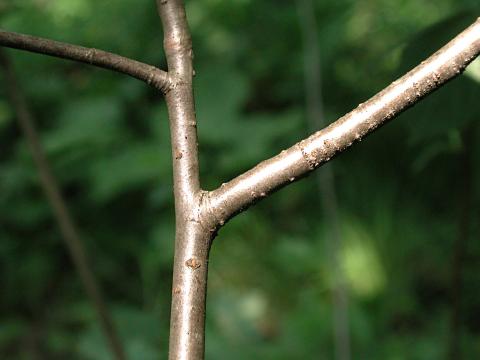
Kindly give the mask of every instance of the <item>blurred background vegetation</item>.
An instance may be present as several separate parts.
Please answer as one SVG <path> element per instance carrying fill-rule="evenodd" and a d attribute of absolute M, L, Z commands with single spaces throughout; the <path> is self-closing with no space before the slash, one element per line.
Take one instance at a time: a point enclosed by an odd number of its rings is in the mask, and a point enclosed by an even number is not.
<path fill-rule="evenodd" d="M 338 256 L 347 282 L 352 359 L 445 359 L 456 335 L 464 359 L 480 358 L 480 256 L 479 227 L 480 172 L 475 160 L 480 156 L 479 99 L 480 66 L 478 60 L 463 75 L 333 162 L 343 244 Z M 165 359 L 167 351 L 174 234 L 170 141 L 166 111 L 161 94 L 134 79 L 68 61 L 8 50 L 64 195 L 75 218 L 130 359 Z M 206 358 L 210 359 L 334 359 L 332 321 L 332 277 L 324 236 L 329 231 L 313 176 L 290 186 L 237 217 L 221 230 L 211 252 L 208 294 Z M 309 134 L 305 113 L 302 40 L 295 1 L 200 0 L 186 2 L 195 51 L 195 80 L 202 184 L 210 190 Z M 44 197 L 29 149 L 15 121 L 16 112 L 7 100 L 5 86 L 0 83 L 0 359 L 111 359 L 96 318 L 64 246 L 50 208 Z M 377 92 L 438 48 L 480 15 L 475 0 L 367 0 L 315 0 L 326 122 L 331 122 Z M 0 26 L 5 29 L 100 48 L 166 68 L 162 47 L 162 31 L 153 1 L 35 0 L 0 0 Z"/>

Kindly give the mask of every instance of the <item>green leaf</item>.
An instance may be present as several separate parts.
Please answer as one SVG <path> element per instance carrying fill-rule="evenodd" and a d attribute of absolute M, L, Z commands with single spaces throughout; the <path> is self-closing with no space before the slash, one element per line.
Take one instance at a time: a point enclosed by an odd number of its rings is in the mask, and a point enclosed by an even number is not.
<path fill-rule="evenodd" d="M 56 127 L 50 131 L 45 138 L 45 146 L 48 152 L 53 154 L 63 152 L 70 150 L 83 150 L 92 151 L 98 147 L 104 147 L 113 141 L 118 134 L 121 116 L 121 110 L 118 101 L 114 98 L 105 97 L 107 98 L 88 98 L 67 103 L 61 111 L 56 120 Z"/>
<path fill-rule="evenodd" d="M 100 158 L 93 162 L 90 168 L 91 190 L 93 198 L 102 202 L 108 201 L 121 194 L 136 189 L 154 185 L 161 186 L 161 179 L 166 178 L 171 168 L 170 153 L 165 151 L 153 143 L 131 145 L 120 151 L 107 157 Z"/>

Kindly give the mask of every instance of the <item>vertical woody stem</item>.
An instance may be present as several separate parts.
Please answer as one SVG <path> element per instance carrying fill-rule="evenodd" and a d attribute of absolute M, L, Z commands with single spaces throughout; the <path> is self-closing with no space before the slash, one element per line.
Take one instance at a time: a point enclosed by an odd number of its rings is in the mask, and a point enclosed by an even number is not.
<path fill-rule="evenodd" d="M 199 178 L 196 123 L 192 85 L 193 69 L 192 61 L 193 57 L 192 44 L 187 22 L 183 0 L 157 0 L 157 5 L 164 31 L 164 45 L 172 86 L 171 90 L 165 94 L 169 115 L 172 147 L 176 225 L 176 232 L 170 332 L 169 359 L 204 359 L 205 308 L 207 277 L 207 265 L 211 234 L 201 221 L 200 206 L 203 193 L 200 189 Z"/>

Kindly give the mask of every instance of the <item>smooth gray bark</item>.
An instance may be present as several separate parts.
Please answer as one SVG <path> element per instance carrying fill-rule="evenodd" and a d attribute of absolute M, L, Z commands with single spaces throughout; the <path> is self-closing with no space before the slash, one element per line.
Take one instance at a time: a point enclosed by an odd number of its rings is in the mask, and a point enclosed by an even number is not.
<path fill-rule="evenodd" d="M 208 255 L 214 232 L 214 224 L 210 224 L 211 220 L 201 212 L 204 193 L 200 189 L 198 158 L 196 123 L 192 83 L 193 73 L 193 54 L 191 38 L 187 22 L 183 0 L 157 0 L 157 6 L 164 30 L 164 48 L 168 66 L 168 70 L 172 83 L 171 90 L 165 95 L 169 116 L 171 135 L 176 222 L 175 249 L 172 298 L 169 355 L 169 359 L 202 359 L 204 355 L 205 313 Z"/>

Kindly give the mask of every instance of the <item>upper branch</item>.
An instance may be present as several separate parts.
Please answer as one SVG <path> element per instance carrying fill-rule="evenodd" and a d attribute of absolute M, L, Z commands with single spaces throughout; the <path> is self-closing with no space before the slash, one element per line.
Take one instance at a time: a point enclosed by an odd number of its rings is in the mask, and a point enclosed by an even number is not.
<path fill-rule="evenodd" d="M 169 73 L 173 83 L 172 89 L 166 96 L 166 102 L 168 107 L 173 155 L 174 186 L 177 211 L 178 215 L 194 203 L 194 198 L 200 191 L 195 109 L 192 85 L 193 69 L 193 55 L 191 38 L 186 17 L 185 8 L 183 0 L 157 0 L 157 6 L 164 30 L 164 48 L 168 65 Z"/>
<path fill-rule="evenodd" d="M 393 118 L 448 81 L 460 74 L 470 62 L 480 54 L 480 18 L 446 45 L 422 63 L 363 104 L 322 130 L 317 132 L 274 157 L 262 162 L 255 167 L 208 194 L 209 206 L 208 211 L 214 216 L 220 225 L 236 214 L 269 194 L 309 173 L 325 163 Z"/>
<path fill-rule="evenodd" d="M 171 84 L 167 73 L 153 66 L 131 59 L 115 54 L 96 49 L 73 45 L 47 39 L 5 31 L 0 29 L 0 45 L 12 48 L 68 59 L 93 65 L 129 75 L 145 82 L 159 90 L 165 93 L 169 90 Z"/>

